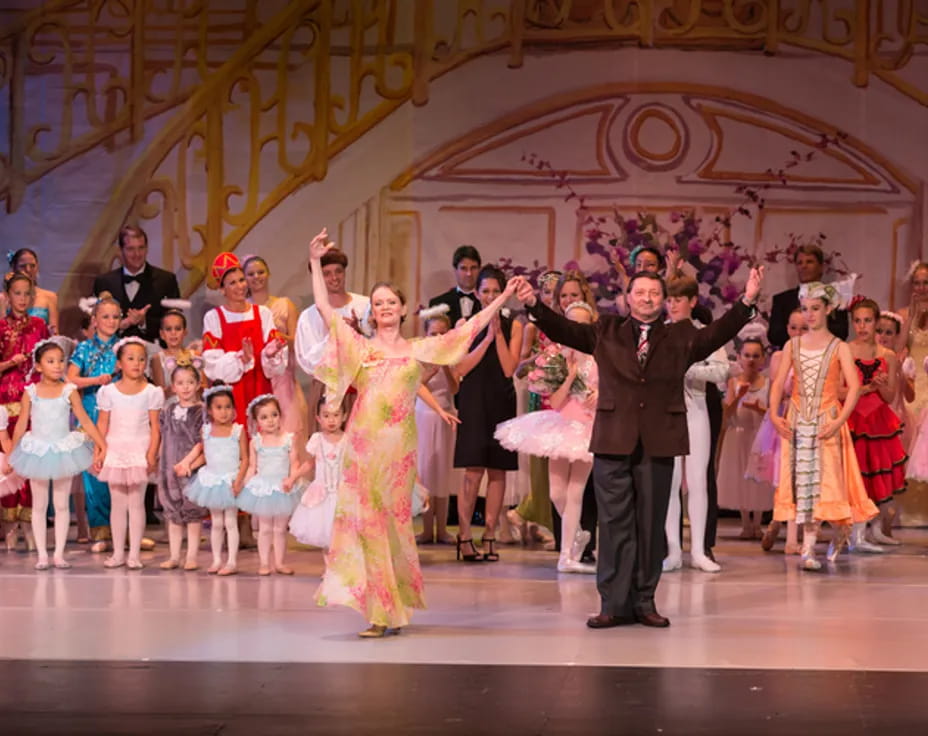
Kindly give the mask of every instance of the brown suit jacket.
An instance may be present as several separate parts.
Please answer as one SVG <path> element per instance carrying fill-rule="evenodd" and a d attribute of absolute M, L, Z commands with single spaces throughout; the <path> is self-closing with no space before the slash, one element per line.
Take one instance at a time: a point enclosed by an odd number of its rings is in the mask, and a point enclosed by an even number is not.
<path fill-rule="evenodd" d="M 671 324 L 653 322 L 649 337 L 649 351 L 644 367 L 640 366 L 636 354 L 638 335 L 633 320 L 606 314 L 591 326 L 573 322 L 547 308 L 539 301 L 528 310 L 541 331 L 552 340 L 594 356 L 599 370 L 599 396 L 590 449 L 593 454 L 626 455 L 633 453 L 640 438 L 645 455 L 656 457 L 674 457 L 688 454 L 689 448 L 683 388 L 685 372 L 691 364 L 704 359 L 735 336 L 754 314 L 754 310 L 739 300 L 726 314 L 705 328 L 699 330 L 688 320 Z"/>

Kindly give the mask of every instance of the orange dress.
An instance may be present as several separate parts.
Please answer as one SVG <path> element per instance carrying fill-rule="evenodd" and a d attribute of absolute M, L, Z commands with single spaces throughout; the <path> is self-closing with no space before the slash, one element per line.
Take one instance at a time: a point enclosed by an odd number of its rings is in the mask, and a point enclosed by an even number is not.
<path fill-rule="evenodd" d="M 862 522 L 875 517 L 878 511 L 866 492 L 847 423 L 833 436 L 826 440 L 819 439 L 818 434 L 824 424 L 838 416 L 843 408 L 837 394 L 843 377 L 837 350 L 842 341 L 835 337 L 823 350 L 811 351 L 801 347 L 799 338 L 793 338 L 791 342 L 795 378 L 787 415 L 792 434 L 791 441 L 782 444 L 779 481 L 775 496 L 774 519 L 780 521 L 796 520 L 799 524 L 826 521 L 837 523 Z"/>

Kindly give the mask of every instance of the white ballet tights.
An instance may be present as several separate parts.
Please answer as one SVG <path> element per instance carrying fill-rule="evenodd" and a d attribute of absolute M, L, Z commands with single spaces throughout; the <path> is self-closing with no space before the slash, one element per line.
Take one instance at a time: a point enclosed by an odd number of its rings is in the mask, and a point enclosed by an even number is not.
<path fill-rule="evenodd" d="M 110 484 L 111 506 L 110 520 L 113 548 L 113 559 L 119 561 L 125 560 L 126 539 L 128 530 L 129 551 L 128 558 L 131 563 L 140 561 L 141 541 L 144 534 L 146 517 L 144 506 L 144 494 L 146 483 L 131 485 Z"/>
<path fill-rule="evenodd" d="M 258 524 L 258 543 L 259 561 L 261 569 L 269 569 L 280 568 L 284 566 L 284 558 L 286 550 L 286 537 L 289 515 L 279 515 L 277 516 L 257 516 Z M 271 550 L 272 546 L 274 555 L 274 567 L 270 565 Z"/>
<path fill-rule="evenodd" d="M 240 544 L 238 521 L 238 508 L 228 508 L 226 509 L 210 509 L 211 519 L 211 532 L 210 537 L 213 560 L 212 568 L 219 569 L 222 564 L 221 560 L 223 547 L 223 531 L 227 537 L 228 549 L 228 559 L 226 567 L 232 569 L 237 568 L 237 554 Z"/>
<path fill-rule="evenodd" d="M 715 569 L 715 565 L 705 556 L 704 543 L 708 509 L 708 480 L 707 476 L 710 453 L 710 429 L 708 415 L 704 400 L 701 405 L 687 406 L 687 420 L 690 454 L 684 457 L 675 457 L 670 497 L 665 525 L 665 532 L 668 548 L 665 569 L 677 569 L 682 563 L 681 518 L 682 508 L 681 495 L 682 481 L 685 473 L 688 492 L 688 509 L 691 537 L 691 557 L 694 562 Z"/>
<path fill-rule="evenodd" d="M 55 512 L 54 523 L 54 538 L 55 542 L 54 557 L 56 561 L 63 561 L 65 548 L 70 522 L 69 502 L 72 478 L 67 477 L 50 481 L 46 479 L 30 479 L 33 502 L 33 508 L 31 524 L 40 563 L 48 563 L 47 538 L 47 511 L 49 500 L 49 487 L 52 486 L 52 499 Z"/>
<path fill-rule="evenodd" d="M 196 562 L 202 526 L 201 522 L 192 522 L 185 525 L 168 522 L 169 546 L 170 559 L 174 561 L 179 561 L 182 547 L 185 530 L 187 534 L 187 553 L 186 560 L 187 564 L 195 564 Z"/>
<path fill-rule="evenodd" d="M 583 496 L 586 483 L 592 468 L 592 461 L 571 461 L 559 458 L 548 460 L 550 498 L 561 517 L 561 548 L 560 559 L 562 563 L 571 559 L 571 550 L 580 526 Z"/>

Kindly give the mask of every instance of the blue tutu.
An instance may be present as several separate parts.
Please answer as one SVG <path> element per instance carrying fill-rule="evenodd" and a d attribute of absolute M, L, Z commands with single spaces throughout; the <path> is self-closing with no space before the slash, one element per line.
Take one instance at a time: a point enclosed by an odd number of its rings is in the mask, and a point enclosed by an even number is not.
<path fill-rule="evenodd" d="M 211 473 L 205 465 L 199 470 L 195 476 L 188 484 L 184 492 L 187 498 L 198 506 L 208 509 L 228 509 L 237 507 L 236 499 L 233 493 L 232 487 L 236 474 L 219 474 Z"/>
<path fill-rule="evenodd" d="M 274 516 L 291 515 L 297 505 L 306 486 L 306 483 L 296 483 L 289 494 L 282 491 L 279 485 L 256 474 L 245 486 L 242 492 L 237 499 L 239 508 L 248 513 L 259 516 Z"/>
<path fill-rule="evenodd" d="M 52 480 L 76 476 L 89 469 L 93 461 L 93 447 L 84 434 L 76 431 L 70 432 L 60 439 L 46 440 L 37 436 L 30 430 L 22 438 L 18 445 L 10 454 L 9 463 L 19 476 L 26 478 L 44 480 Z"/>

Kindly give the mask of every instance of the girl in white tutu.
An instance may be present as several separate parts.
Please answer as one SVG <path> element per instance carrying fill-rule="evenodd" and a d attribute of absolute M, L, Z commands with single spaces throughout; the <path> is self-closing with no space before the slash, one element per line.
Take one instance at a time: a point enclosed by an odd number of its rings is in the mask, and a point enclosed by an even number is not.
<path fill-rule="evenodd" d="M 157 468 L 160 434 L 159 413 L 164 403 L 164 390 L 149 383 L 144 375 L 148 360 L 146 343 L 138 337 L 127 337 L 118 341 L 113 348 L 120 377 L 117 381 L 103 386 L 97 394 L 98 428 L 107 441 L 107 451 L 97 477 L 109 485 L 111 498 L 110 524 L 113 543 L 113 555 L 103 563 L 108 568 L 127 567 L 132 570 L 142 570 L 140 553 L 145 524 L 144 493 L 149 477 Z M 128 560 L 125 554 L 127 527 L 129 543 Z"/>
<path fill-rule="evenodd" d="M 248 472 L 245 485 L 237 500 L 239 508 L 255 516 L 258 522 L 259 575 L 269 575 L 274 571 L 291 576 L 295 571 L 284 563 L 287 526 L 305 485 L 300 479 L 307 466 L 299 461 L 298 452 L 292 433 L 283 432 L 281 422 L 282 413 L 278 400 L 270 393 L 254 398 L 248 405 L 247 414 L 255 430 L 251 441 Z M 270 559 L 273 546 L 274 563 Z"/>
<path fill-rule="evenodd" d="M 183 492 L 190 501 L 210 511 L 211 523 L 211 547 L 213 562 L 206 572 L 223 576 L 234 575 L 237 571 L 237 555 L 240 539 L 238 523 L 237 496 L 241 493 L 247 468 L 247 440 L 241 424 L 235 423 L 236 411 L 232 386 L 219 384 L 205 390 L 204 395 L 206 418 L 202 430 L 204 464 Z M 226 564 L 222 564 L 224 530 L 227 538 L 228 554 Z"/>
<path fill-rule="evenodd" d="M 12 470 L 8 464 L 8 459 L 12 446 L 11 436 L 8 431 L 9 417 L 6 407 L 0 406 L 0 452 L 0 468 L 4 468 L 0 477 L 0 498 L 17 492 L 23 485 L 25 480 Z"/>
<path fill-rule="evenodd" d="M 290 532 L 301 543 L 328 549 L 334 521 L 337 492 L 341 480 L 345 433 L 343 429 L 344 415 L 342 407 L 327 406 L 323 396 L 317 408 L 316 421 L 320 430 L 311 436 L 305 448 L 309 456 L 306 469 L 315 468 L 315 478 L 305 491 L 290 520 Z"/>
<path fill-rule="evenodd" d="M 502 423 L 496 428 L 495 437 L 506 449 L 549 458 L 549 482 L 551 499 L 562 518 L 561 551 L 557 568 L 559 572 L 595 574 L 595 566 L 579 562 L 580 558 L 590 538 L 590 533 L 579 528 L 584 489 L 593 464 L 589 448 L 595 412 L 598 382 L 596 362 L 591 356 L 563 348 L 569 371 L 562 385 L 550 396 L 551 410 L 532 412 Z M 588 324 L 596 319 L 596 312 L 588 302 L 575 302 L 564 308 L 565 316 L 570 320 Z M 573 386 L 578 377 L 583 388 L 578 390 Z"/>
<path fill-rule="evenodd" d="M 102 435 L 84 410 L 75 384 L 63 382 L 66 367 L 64 353 L 58 343 L 46 340 L 36 344 L 33 354 L 33 363 L 40 376 L 39 382 L 27 386 L 23 395 L 20 415 L 12 439 L 13 449 L 3 469 L 5 475 L 14 470 L 18 476 L 30 479 L 33 498 L 33 528 L 38 554 L 36 569 L 43 570 L 49 567 L 46 539 L 46 516 L 51 483 L 55 515 L 55 546 L 53 562 L 56 568 L 70 568 L 64 557 L 65 544 L 70 523 L 69 501 L 72 477 L 90 468 L 94 460 L 94 454 L 84 434 L 71 430 L 69 421 L 71 412 L 96 445 L 97 459 L 107 450 Z"/>

